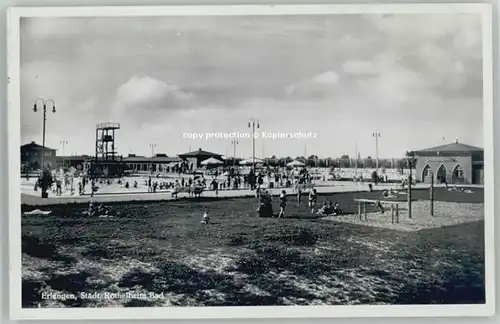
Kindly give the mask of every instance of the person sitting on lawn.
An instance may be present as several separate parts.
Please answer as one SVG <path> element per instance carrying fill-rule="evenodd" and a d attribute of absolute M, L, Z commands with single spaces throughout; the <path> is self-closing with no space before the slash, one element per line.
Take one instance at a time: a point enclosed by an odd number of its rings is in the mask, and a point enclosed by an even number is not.
<path fill-rule="evenodd" d="M 383 197 L 386 198 L 393 198 L 397 196 L 396 190 L 395 192 L 391 187 L 389 190 L 385 190 L 383 193 Z"/>
<path fill-rule="evenodd" d="M 202 217 L 201 223 L 207 225 L 209 224 L 210 220 L 209 216 L 208 215 L 208 209 L 206 209 Z"/>
<path fill-rule="evenodd" d="M 318 211 L 317 214 L 320 215 L 329 215 L 333 213 L 333 206 L 332 208 L 331 203 L 324 202 L 321 207 Z"/>
<path fill-rule="evenodd" d="M 331 206 L 333 210 L 333 214 L 336 215 L 343 215 L 344 213 L 343 209 L 341 209 L 339 202 L 335 202 L 335 205 L 333 207 L 330 205 Z"/>
<path fill-rule="evenodd" d="M 327 215 L 326 214 L 327 204 L 328 203 L 324 202 L 323 203 L 319 209 L 318 208 L 317 214 Z"/>

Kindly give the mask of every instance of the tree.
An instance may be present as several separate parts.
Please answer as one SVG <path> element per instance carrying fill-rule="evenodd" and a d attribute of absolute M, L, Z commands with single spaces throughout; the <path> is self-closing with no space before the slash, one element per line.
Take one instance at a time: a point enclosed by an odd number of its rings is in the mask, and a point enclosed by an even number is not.
<path fill-rule="evenodd" d="M 368 168 L 374 168 L 375 166 L 374 162 L 371 156 L 368 156 L 365 161 L 365 167 Z"/>
<path fill-rule="evenodd" d="M 349 156 L 350 155 L 343 155 L 340 157 L 339 166 L 342 168 L 347 168 L 351 167 L 351 160 Z"/>
<path fill-rule="evenodd" d="M 318 163 L 318 156 L 316 155 L 311 155 L 307 158 L 307 162 L 306 165 L 311 166 L 316 166 Z"/>
<path fill-rule="evenodd" d="M 405 155 L 407 162 L 407 167 L 410 169 L 412 169 L 416 167 L 416 163 L 417 159 L 415 151 L 406 151 Z"/>

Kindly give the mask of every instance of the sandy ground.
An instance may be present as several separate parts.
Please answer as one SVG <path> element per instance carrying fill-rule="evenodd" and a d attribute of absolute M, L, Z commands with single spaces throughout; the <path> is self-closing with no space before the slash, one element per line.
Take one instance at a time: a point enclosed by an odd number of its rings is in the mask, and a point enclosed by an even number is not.
<path fill-rule="evenodd" d="M 400 203 L 399 224 L 396 217 L 392 218 L 390 210 L 386 210 L 384 214 L 380 212 L 370 212 L 366 214 L 367 219 L 356 214 L 341 216 L 330 216 L 323 218 L 337 222 L 342 222 L 376 227 L 393 229 L 403 231 L 418 231 L 424 229 L 448 226 L 469 222 L 479 221 L 484 219 L 484 204 L 470 203 L 442 202 L 440 201 L 434 202 L 434 216 L 431 216 L 430 209 L 430 201 L 416 201 L 412 203 L 412 218 L 409 218 L 408 207 L 407 203 Z"/>

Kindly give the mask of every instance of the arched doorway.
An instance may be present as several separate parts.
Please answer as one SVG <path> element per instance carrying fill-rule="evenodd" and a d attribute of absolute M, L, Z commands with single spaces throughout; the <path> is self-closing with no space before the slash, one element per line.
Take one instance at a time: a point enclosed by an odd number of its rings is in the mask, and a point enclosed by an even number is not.
<path fill-rule="evenodd" d="M 432 178 L 432 170 L 430 166 L 428 165 L 427 165 L 423 168 L 422 173 L 422 177 L 421 175 L 422 182 L 427 183 L 431 183 L 433 179 Z"/>
<path fill-rule="evenodd" d="M 455 184 L 463 184 L 465 183 L 464 172 L 463 168 L 458 164 L 454 167 L 452 174 L 452 183 Z"/>
<path fill-rule="evenodd" d="M 436 176 L 436 182 L 439 183 L 443 183 L 447 181 L 447 171 L 445 166 L 443 165 L 445 164 L 441 164 L 439 168 L 437 169 Z"/>

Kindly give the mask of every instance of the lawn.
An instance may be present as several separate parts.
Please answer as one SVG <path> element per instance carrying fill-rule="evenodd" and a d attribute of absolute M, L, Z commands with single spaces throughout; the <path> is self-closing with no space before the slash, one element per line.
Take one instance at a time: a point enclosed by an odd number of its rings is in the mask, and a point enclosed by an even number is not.
<path fill-rule="evenodd" d="M 316 305 L 464 303 L 484 303 L 484 222 L 480 221 L 409 233 L 311 218 L 305 206 L 306 197 L 301 207 L 291 202 L 288 210 L 289 220 L 264 219 L 255 217 L 256 200 L 249 198 L 234 198 L 110 204 L 115 216 L 111 218 L 89 218 L 81 215 L 88 206 L 74 204 L 43 207 L 52 210 L 51 216 L 22 216 L 23 280 L 23 307 L 34 307 L 175 306 L 268 305 Z M 151 299 L 143 298 L 51 300 L 42 300 L 41 292 L 74 293 L 103 291 L 117 293 L 163 293 L 163 298 Z M 380 193 L 343 193 L 318 197 L 320 202 L 327 199 L 338 201 L 349 212 L 355 212 L 357 207 L 351 200 L 357 197 L 377 197 Z M 476 189 L 474 194 L 450 193 L 438 188 L 436 192 L 436 200 L 482 203 L 482 190 Z M 214 222 L 207 226 L 200 224 L 202 213 L 207 208 Z M 416 190 L 413 199 L 428 199 L 428 191 Z M 22 207 L 26 210 L 37 207 Z"/>

